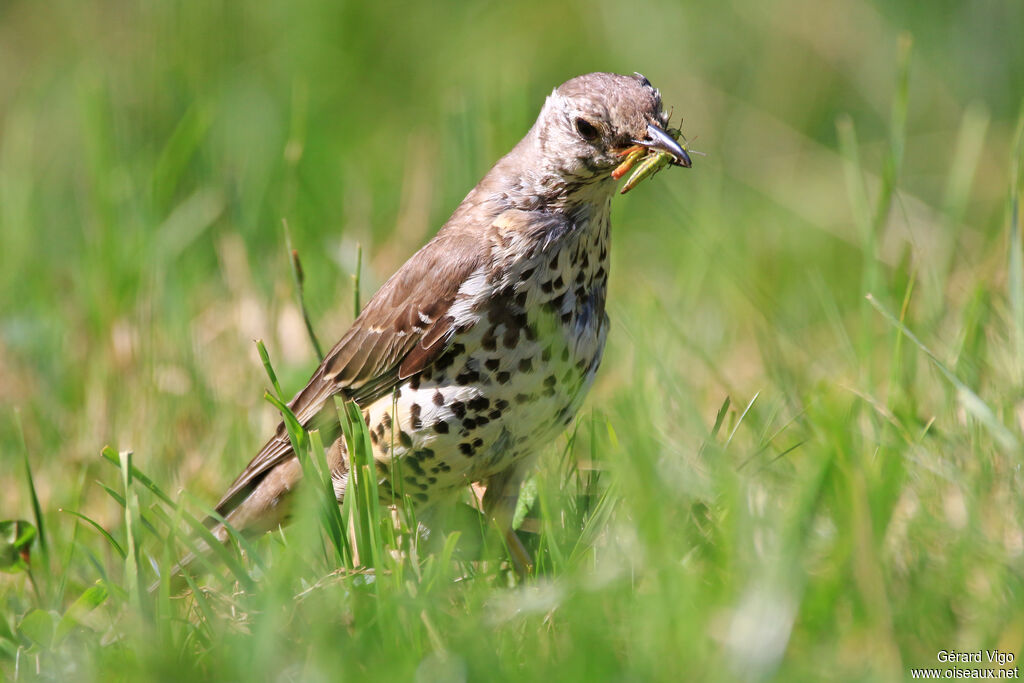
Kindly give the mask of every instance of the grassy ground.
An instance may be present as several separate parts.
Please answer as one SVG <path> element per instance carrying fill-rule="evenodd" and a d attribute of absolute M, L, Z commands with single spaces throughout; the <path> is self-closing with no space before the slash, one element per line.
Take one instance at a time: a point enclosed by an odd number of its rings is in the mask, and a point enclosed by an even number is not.
<path fill-rule="evenodd" d="M 1021 231 L 1024 4 L 1005 2 L 868 2 L 853 0 L 706 3 L 616 2 L 441 4 L 294 2 L 39 3 L 0 2 L 0 520 L 25 520 L 40 532 L 21 557 L 14 539 L 29 526 L 0 525 L 0 679 L 423 680 L 898 680 L 936 662 L 939 650 L 998 650 L 1024 658 L 1024 502 L 1020 468 L 1024 442 L 1024 274 Z M 472 520 L 422 544 L 378 518 L 382 511 L 352 502 L 359 564 L 314 494 L 298 524 L 226 559 L 185 597 L 139 592 L 180 553 L 189 515 L 202 515 L 279 419 L 262 394 L 269 384 L 252 339 L 264 339 L 287 397 L 316 365 L 296 301 L 281 222 L 286 218 L 305 265 L 308 306 L 321 339 L 332 342 L 352 320 L 356 244 L 363 245 L 363 298 L 429 237 L 490 164 L 523 134 L 552 86 L 591 70 L 642 71 L 661 89 L 695 148 L 707 153 L 690 171 L 667 171 L 615 203 L 610 344 L 597 385 L 573 430 L 550 450 L 527 489 L 529 506 L 521 534 L 539 559 L 537 575 L 519 583 L 492 538 L 478 549 Z M 147 479 L 126 476 L 127 454 Z"/>

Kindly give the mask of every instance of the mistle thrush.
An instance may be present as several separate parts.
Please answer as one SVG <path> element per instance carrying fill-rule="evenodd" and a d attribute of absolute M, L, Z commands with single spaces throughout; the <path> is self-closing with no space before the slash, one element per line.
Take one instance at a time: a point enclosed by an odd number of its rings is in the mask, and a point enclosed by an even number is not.
<path fill-rule="evenodd" d="M 354 401 L 361 409 L 372 439 L 381 492 L 408 494 L 420 507 L 451 499 L 470 482 L 485 482 L 484 510 L 507 531 L 521 484 L 537 453 L 571 423 L 594 379 L 610 328 L 605 309 L 609 264 L 610 202 L 616 183 L 611 172 L 622 163 L 625 151 L 641 146 L 669 156 L 675 165 L 690 166 L 688 154 L 667 131 L 668 117 L 662 110 L 660 94 L 645 77 L 593 72 L 570 80 L 551 92 L 530 132 L 470 192 L 441 230 L 382 286 L 289 406 L 303 426 L 338 432 L 335 396 Z M 287 519 L 289 494 L 301 479 L 301 470 L 283 424 L 224 494 L 216 508 L 235 528 L 252 533 L 272 529 Z M 327 454 L 338 501 L 346 494 L 349 466 L 343 437 L 337 437 Z"/>

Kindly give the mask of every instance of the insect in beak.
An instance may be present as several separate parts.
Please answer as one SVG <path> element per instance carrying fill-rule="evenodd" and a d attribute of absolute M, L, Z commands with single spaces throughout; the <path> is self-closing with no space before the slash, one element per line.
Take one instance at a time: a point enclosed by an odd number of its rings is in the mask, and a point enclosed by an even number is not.
<path fill-rule="evenodd" d="M 625 194 L 643 180 L 652 176 L 667 165 L 690 167 L 692 162 L 684 146 L 679 143 L 676 138 L 681 137 L 681 131 L 673 128 L 666 130 L 654 124 L 648 124 L 648 138 L 642 141 L 634 140 L 634 145 L 619 153 L 624 159 L 612 172 L 612 178 L 618 180 L 631 170 L 632 174 L 624 184 L 620 192 Z"/>

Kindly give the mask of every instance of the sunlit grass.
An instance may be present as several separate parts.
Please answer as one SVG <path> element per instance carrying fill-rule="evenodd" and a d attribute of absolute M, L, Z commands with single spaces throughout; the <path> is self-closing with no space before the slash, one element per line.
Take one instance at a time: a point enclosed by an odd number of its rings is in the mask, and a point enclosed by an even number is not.
<path fill-rule="evenodd" d="M 164 3 L 134 7 L 12 4 L 0 9 L 0 50 L 6 65 L 0 87 L 0 521 L 0 562 L 0 677 L 16 679 L 581 680 L 902 679 L 944 650 L 1002 649 L 1024 658 L 1024 506 L 1020 475 L 1024 386 L 1024 267 L 1021 232 L 1024 58 L 1012 48 L 1022 9 L 981 6 L 941 14 L 918 3 L 847 2 L 685 6 L 610 2 L 402 8 L 260 3 L 246 7 Z M 214 544 L 199 520 L 280 419 L 279 409 L 317 363 L 307 324 L 329 346 L 361 304 L 438 227 L 469 188 L 525 131 L 551 86 L 591 69 L 641 70 L 657 85 L 701 157 L 690 170 L 668 169 L 615 202 L 610 343 L 596 388 L 575 424 L 542 457 L 515 518 L 536 569 L 520 579 L 499 537 L 473 509 L 473 493 L 424 535 L 412 506 L 380 507 L 366 470 L 341 508 L 334 504 L 320 434 L 293 430 L 308 480 L 293 525 L 261 537 Z M 362 421 L 338 405 L 352 453 L 361 453 Z M 215 548 L 175 577 L 175 562 L 203 546 Z"/>

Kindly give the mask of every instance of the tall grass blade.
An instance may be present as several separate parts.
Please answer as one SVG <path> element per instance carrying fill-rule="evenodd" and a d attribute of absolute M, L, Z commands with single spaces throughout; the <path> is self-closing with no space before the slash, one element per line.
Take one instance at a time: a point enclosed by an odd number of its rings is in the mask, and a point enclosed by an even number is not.
<path fill-rule="evenodd" d="M 138 556 L 138 546 L 135 533 L 135 520 L 139 517 L 137 496 L 132 487 L 132 452 L 123 450 L 119 455 L 122 483 L 125 501 L 124 514 L 126 539 L 125 558 L 125 576 L 126 584 L 125 589 L 131 603 L 137 606 L 141 603 Z"/>
<path fill-rule="evenodd" d="M 281 218 L 285 235 L 286 245 L 290 256 L 289 260 L 293 279 L 306 331 L 317 355 L 319 361 L 323 361 L 324 355 L 321 345 L 315 333 L 310 314 L 306 303 L 304 285 L 305 277 L 298 250 L 293 247 L 289 225 L 287 219 Z"/>
<path fill-rule="evenodd" d="M 123 561 L 127 559 L 127 553 L 105 528 L 97 522 L 83 514 L 72 510 L 59 509 L 59 511 L 75 516 L 88 524 L 104 537 Z"/>
<path fill-rule="evenodd" d="M 45 564 L 48 565 L 49 549 L 46 528 L 29 460 L 28 450 L 22 425 L 20 411 L 16 408 L 14 412 L 14 418 L 20 444 L 27 487 L 29 492 L 38 539 L 42 556 Z"/>
<path fill-rule="evenodd" d="M 1024 195 L 1024 108 L 1023 106 L 1017 124 L 1011 152 L 1010 169 L 1010 184 L 1006 207 L 1006 218 L 1009 229 L 1008 293 L 1011 306 L 1016 352 L 1016 375 L 1015 380 L 1018 385 L 1024 383 L 1024 239 L 1021 232 L 1021 200 Z"/>

